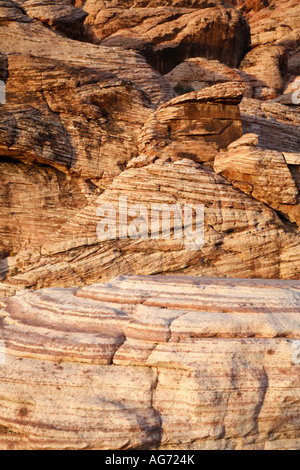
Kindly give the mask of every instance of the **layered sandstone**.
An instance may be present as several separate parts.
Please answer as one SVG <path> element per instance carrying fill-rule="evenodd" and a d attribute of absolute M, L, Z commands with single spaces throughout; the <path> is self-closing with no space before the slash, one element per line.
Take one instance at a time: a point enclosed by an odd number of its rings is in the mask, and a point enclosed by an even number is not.
<path fill-rule="evenodd" d="M 92 192 L 84 207 L 71 214 L 69 219 L 54 231 L 49 232 L 46 240 L 36 244 L 27 242 L 13 259 L 9 256 L 5 277 L 5 284 L 16 289 L 58 286 L 75 286 L 108 280 L 121 272 L 133 274 L 182 273 L 199 275 L 298 279 L 300 274 L 300 232 L 289 223 L 298 221 L 299 174 L 298 167 L 299 115 L 285 106 L 246 100 L 242 103 L 242 119 L 238 110 L 243 88 L 240 83 L 234 85 L 226 83 L 178 97 L 161 106 L 145 124 L 139 135 L 138 158 L 131 160 L 128 168 L 119 175 L 100 196 Z M 185 240 L 172 240 L 152 239 L 150 222 L 143 237 L 135 239 L 118 235 L 104 241 L 97 237 L 97 227 L 102 218 L 97 215 L 99 207 L 112 204 L 118 215 L 120 198 L 126 198 L 129 209 L 138 201 L 150 212 L 152 204 L 189 204 L 195 209 L 202 204 L 205 208 L 204 246 L 200 249 L 186 250 Z M 228 146 L 238 147 L 238 140 L 242 134 L 242 127 L 249 132 L 256 130 L 261 152 L 252 165 L 253 178 L 260 181 L 255 191 L 247 190 L 241 192 L 234 176 L 216 166 Z M 247 173 L 239 163 L 243 156 L 233 151 L 231 172 L 236 167 L 242 174 Z M 274 163 L 266 164 L 273 161 L 273 154 L 281 151 L 284 156 L 278 155 L 281 165 L 277 168 Z M 276 178 L 283 168 L 289 177 Z M 277 128 L 277 138 L 270 139 L 273 128 Z M 215 171 L 222 173 L 224 177 L 217 175 Z M 244 181 L 245 175 L 238 178 Z"/>
<path fill-rule="evenodd" d="M 76 286 L 107 280 L 121 272 L 147 274 L 180 272 L 200 275 L 297 279 L 299 275 L 299 140 L 300 130 L 299 109 L 291 101 L 298 80 L 291 73 L 290 60 L 298 40 L 295 32 L 293 44 L 270 39 L 254 45 L 242 62 L 243 71 L 207 57 L 214 57 L 229 63 L 223 37 L 231 50 L 232 63 L 246 54 L 245 9 L 238 11 L 221 1 L 188 2 L 171 0 L 162 6 L 158 1 L 125 2 L 120 0 L 104 5 L 99 2 L 53 2 L 29 0 L 14 2 L 0 1 L 0 79 L 6 81 L 7 101 L 0 108 L 0 216 L 0 297 L 10 295 L 25 287 Z M 111 202 L 117 209 L 120 196 L 127 197 L 129 206 L 141 201 L 147 208 L 156 203 L 205 205 L 205 243 L 202 250 L 188 251 L 183 241 L 114 239 L 103 241 L 97 238 L 97 207 Z M 164 78 L 150 67 L 142 56 L 128 49 L 127 39 L 133 42 L 145 33 L 152 48 L 182 62 Z M 260 17 L 281 20 L 283 7 L 261 9 L 253 5 L 249 17 L 252 24 Z M 184 87 L 191 84 L 198 91 L 178 97 L 173 89 L 179 83 Z M 190 49 L 192 31 L 202 36 L 204 49 Z M 239 139 L 247 133 L 256 134 L 257 147 L 245 146 Z M 98 44 L 83 43 L 81 26 L 97 36 L 84 38 Z M 121 32 L 119 49 L 109 42 Z M 290 1 L 289 19 L 297 12 L 296 6 Z M 222 36 L 219 22 L 226 19 L 226 32 Z M 260 101 L 283 92 L 283 86 L 285 93 L 274 100 Z M 286 51 L 289 55 L 289 75 L 286 76 Z M 160 53 L 156 51 L 153 57 L 160 61 Z M 174 55 L 182 46 L 184 54 Z M 208 36 L 202 33 L 205 24 Z M 213 32 L 214 42 L 208 38 Z"/>
<path fill-rule="evenodd" d="M 299 450 L 299 343 L 300 337 L 299 320 L 300 282 L 222 280 L 187 277 L 126 277 L 122 276 L 107 285 L 97 285 L 82 289 L 54 289 L 24 293 L 1 303 L 1 354 L 5 353 L 5 364 L 0 365 L 0 392 L 1 398 L 0 449 L 68 449 L 131 450 L 135 449 L 250 450 Z"/>
<path fill-rule="evenodd" d="M 139 135 L 139 157 L 129 162 L 128 168 L 142 166 L 159 158 L 171 159 L 186 158 L 201 163 L 212 162 L 219 150 L 227 148 L 229 144 L 242 136 L 242 125 L 240 113 L 238 106 L 242 99 L 244 88 L 240 83 L 228 84 L 223 84 L 198 92 L 191 93 L 175 98 L 158 109 L 145 124 Z"/>
<path fill-rule="evenodd" d="M 267 150 L 258 147 L 258 136 L 249 134 L 229 146 L 227 151 L 221 152 L 218 154 L 214 162 L 214 168 L 216 172 L 232 182 L 233 186 L 250 195 L 254 198 L 265 203 L 286 217 L 292 222 L 300 226 L 300 201 L 299 197 L 300 167 L 300 155 L 290 155 L 275 151 Z"/>
<path fill-rule="evenodd" d="M 24 13 L 25 13 L 30 17 L 39 21 L 73 39 L 81 39 L 83 32 L 83 23 L 88 14 L 80 8 L 74 6 L 75 1 L 71 0 L 58 0 L 54 1 L 44 0 L 14 0 L 14 3 L 19 5 Z"/>
<path fill-rule="evenodd" d="M 204 88 L 227 82 L 239 82 L 243 85 L 244 96 L 251 98 L 253 97 L 253 90 L 252 85 L 246 73 L 238 69 L 233 69 L 218 61 L 214 60 L 209 60 L 202 58 L 192 58 L 186 60 L 173 69 L 170 73 L 165 75 L 166 79 L 170 82 L 175 89 L 179 86 L 183 87 L 184 90 L 190 87 L 197 91 L 201 90 Z"/>
<path fill-rule="evenodd" d="M 192 57 L 202 57 L 221 60 L 231 66 L 238 66 L 242 59 L 250 42 L 250 33 L 248 25 L 241 13 L 235 9 L 223 6 L 226 2 L 219 0 L 190 2 L 186 0 L 172 1 L 166 3 L 158 1 L 126 1 L 122 0 L 111 3 L 96 2 L 88 0 L 81 7 L 89 14 L 84 23 L 84 36 L 87 41 L 111 47 L 116 46 L 137 51 L 144 55 L 149 63 L 163 74 L 170 72 L 174 67 L 186 59 Z"/>
<path fill-rule="evenodd" d="M 288 73 L 288 55 L 286 49 L 282 46 L 276 46 L 274 45 L 268 46 L 263 45 L 254 49 L 247 54 L 240 65 L 241 70 L 247 73 L 249 81 L 255 90 L 253 98 L 272 99 L 283 93 L 286 77 Z"/>

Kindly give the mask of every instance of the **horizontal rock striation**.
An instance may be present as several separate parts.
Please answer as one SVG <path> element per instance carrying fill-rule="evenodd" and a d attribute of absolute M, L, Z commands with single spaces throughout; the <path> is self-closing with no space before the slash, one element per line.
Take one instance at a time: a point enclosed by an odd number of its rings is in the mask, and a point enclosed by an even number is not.
<path fill-rule="evenodd" d="M 143 54 L 149 63 L 163 74 L 170 72 L 176 65 L 191 57 L 202 57 L 221 60 L 231 66 L 238 66 L 245 54 L 250 42 L 250 32 L 248 24 L 242 14 L 235 9 L 223 6 L 223 2 L 219 0 L 215 1 L 190 2 L 186 1 L 172 1 L 162 6 L 162 2 L 128 2 L 120 1 L 112 3 L 96 3 L 91 0 L 87 0 L 82 8 L 89 14 L 84 23 L 84 36 L 87 41 L 111 47 L 115 46 L 135 50 Z"/>
<path fill-rule="evenodd" d="M 62 0 L 55 2 L 28 0 L 13 1 L 0 1 L 0 79 L 6 83 L 6 103 L 0 106 L 0 297 L 8 296 L 25 287 L 31 288 L 80 286 L 107 280 L 121 273 L 140 274 L 177 273 L 198 275 L 298 279 L 299 275 L 299 174 L 299 107 L 295 101 L 297 85 L 297 4 L 291 0 L 264 6 L 268 2 L 232 1 L 233 7 L 221 0 L 197 1 L 171 0 L 162 4 L 157 0 L 99 2 Z M 96 214 L 100 205 L 111 204 L 117 209 L 120 197 L 127 198 L 129 207 L 141 201 L 148 210 L 154 204 L 205 206 L 205 241 L 202 250 L 187 250 L 184 240 L 151 239 L 149 225 L 146 240 L 119 239 L 99 240 L 96 231 L 100 219 Z M 164 77 L 152 68 L 137 51 L 147 53 L 157 68 L 173 69 Z M 250 34 L 248 22 L 254 39 L 259 27 L 261 39 L 248 49 Z M 244 146 L 243 134 L 253 134 L 254 144 Z M 287 35 L 283 12 L 287 6 L 286 15 L 292 32 Z M 186 94 L 188 85 L 197 91 Z M 242 60 L 241 69 L 233 68 Z M 119 40 L 119 47 L 112 47 Z"/>
<path fill-rule="evenodd" d="M 6 354 L 6 363 L 0 366 L 0 449 L 98 449 L 123 450 L 127 449 L 260 450 L 299 450 L 300 441 L 299 428 L 299 361 L 297 357 L 300 335 L 299 321 L 300 285 L 295 281 L 224 280 L 175 276 L 171 277 L 122 276 L 106 285 L 97 285 L 81 289 L 52 289 L 25 293 L 1 302 L 1 320 L 0 331 L 2 348 Z"/>

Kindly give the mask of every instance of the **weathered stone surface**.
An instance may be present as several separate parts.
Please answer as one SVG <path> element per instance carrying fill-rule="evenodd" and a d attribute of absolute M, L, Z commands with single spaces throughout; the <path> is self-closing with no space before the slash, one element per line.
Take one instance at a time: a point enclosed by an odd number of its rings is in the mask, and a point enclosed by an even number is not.
<path fill-rule="evenodd" d="M 250 41 L 250 33 L 248 25 L 242 14 L 235 9 L 222 7 L 223 1 L 189 2 L 185 0 L 181 1 L 172 1 L 162 7 L 161 2 L 128 1 L 124 2 L 123 0 L 111 3 L 96 3 L 92 0 L 87 0 L 82 8 L 90 14 L 84 22 L 85 34 L 85 39 L 91 42 L 108 46 L 116 46 L 136 50 L 143 54 L 151 65 L 164 74 L 169 72 L 177 65 L 186 59 L 192 57 L 204 57 L 210 59 L 217 59 L 231 66 L 238 66 L 245 54 Z"/>
<path fill-rule="evenodd" d="M 227 148 L 229 144 L 242 136 L 242 125 L 238 106 L 243 96 L 243 86 L 238 83 L 233 84 L 221 84 L 199 92 L 194 92 L 175 98 L 158 109 L 146 123 L 139 136 L 139 157 L 130 161 L 127 168 L 142 166 L 159 158 L 173 159 L 186 158 L 201 163 L 212 162 L 219 150 Z"/>
<path fill-rule="evenodd" d="M 0 28 L 1 50 L 4 54 L 8 78 L 6 83 L 7 105 L 1 106 L 0 143 L 0 155 L 28 162 L 35 162 L 52 165 L 63 171 L 68 170 L 81 178 L 95 180 L 100 187 L 122 171 L 127 162 L 137 154 L 136 136 L 145 121 L 157 106 L 175 96 L 171 87 L 162 77 L 148 66 L 143 58 L 131 52 L 109 49 L 82 43 L 65 38 L 36 22 L 11 21 Z M 30 21 L 29 17 L 23 13 L 24 20 Z M 0 3 L 0 14 L 3 9 Z"/>
<path fill-rule="evenodd" d="M 154 274 L 178 272 L 218 276 L 299 278 L 299 245 L 298 214 L 300 123 L 298 106 L 247 99 L 241 102 L 241 118 L 237 106 L 246 89 L 246 97 L 253 96 L 252 86 L 261 79 L 262 68 L 255 70 L 255 78 L 249 86 L 249 74 L 203 58 L 188 59 L 167 75 L 170 83 L 151 68 L 141 56 L 132 51 L 84 43 L 66 37 L 71 31 L 62 31 L 60 22 L 66 12 L 66 25 L 71 24 L 74 7 L 91 14 L 85 20 L 85 28 L 95 28 L 98 13 L 100 27 L 106 14 L 107 40 L 119 33 L 120 21 L 130 18 L 122 30 L 127 34 L 134 16 L 137 29 L 161 34 L 163 51 L 166 44 L 167 16 L 174 34 L 174 21 L 185 25 L 182 31 L 189 34 L 194 23 L 183 22 L 196 17 L 214 31 L 225 14 L 228 45 L 235 34 L 234 18 L 241 18 L 241 13 L 223 6 L 221 1 L 204 2 L 170 1 L 162 7 L 158 1 L 130 3 L 123 1 L 107 4 L 77 1 L 73 6 L 67 1 L 52 2 L 18 1 L 0 1 L 1 29 L 0 79 L 6 81 L 7 103 L 0 108 L 0 154 L 1 158 L 0 211 L 0 276 L 3 282 L 0 288 L 3 297 L 25 287 L 77 286 L 109 279 L 121 272 Z M 119 195 L 128 196 L 129 204 L 141 201 L 149 205 L 153 202 L 204 204 L 207 214 L 206 245 L 201 252 L 190 252 L 177 242 L 118 240 L 102 243 L 96 238 L 97 206 L 108 201 L 117 204 Z M 242 136 L 241 119 L 244 132 L 258 135 L 258 149 L 251 151 L 251 160 L 234 169 L 225 165 L 226 179 L 215 174 L 214 163 L 221 149 L 222 156 L 240 153 L 232 148 L 226 153 L 227 146 Z M 176 77 L 187 77 L 196 69 L 202 72 L 197 82 L 201 90 L 205 84 L 211 88 L 173 99 Z M 236 186 L 235 170 L 245 179 L 245 164 L 257 189 L 242 192 Z M 251 50 L 245 62 L 254 55 L 260 64 L 260 51 L 281 51 L 283 46 L 295 55 L 294 46 L 267 44 Z M 211 43 L 213 54 L 218 55 L 220 38 L 217 34 Z M 287 178 L 274 189 L 279 166 Z M 275 166 L 265 173 L 265 165 L 276 152 Z M 286 101 L 292 92 L 292 75 L 286 84 Z M 249 17 L 254 18 L 265 10 L 272 17 L 274 10 L 267 8 L 256 14 L 254 6 Z M 204 57 L 211 57 L 206 41 Z M 195 52 L 186 46 L 187 57 Z M 280 64 L 280 57 L 269 56 Z"/>
<path fill-rule="evenodd" d="M 177 273 L 223 277 L 235 276 L 242 278 L 252 277 L 269 278 L 298 279 L 300 275 L 300 232 L 292 229 L 288 223 L 279 219 L 277 213 L 263 203 L 257 201 L 234 188 L 229 181 L 217 175 L 213 170 L 185 159 L 169 163 L 159 158 L 155 163 L 141 168 L 128 169 L 115 179 L 110 188 L 62 227 L 58 234 L 52 233 L 39 252 L 20 252 L 17 257 L 17 271 L 6 277 L 6 282 L 21 289 L 25 287 L 75 286 L 83 282 L 89 284 L 99 281 L 106 281 L 120 273 L 137 274 L 160 274 Z M 189 204 L 195 209 L 197 205 L 203 204 L 205 208 L 204 247 L 200 250 L 186 250 L 185 240 L 155 239 L 150 238 L 151 223 L 145 237 L 137 239 L 120 239 L 118 233 L 116 239 L 102 241 L 97 238 L 97 226 L 102 217 L 96 215 L 99 206 L 112 203 L 118 215 L 120 198 L 126 196 L 129 210 L 136 203 L 143 204 L 150 214 L 151 204 Z M 140 215 L 135 212 L 133 217 Z"/>
<path fill-rule="evenodd" d="M 266 8 L 253 15 L 250 20 L 252 42 L 252 47 L 264 44 L 273 44 L 286 46 L 291 53 L 296 51 L 299 46 L 300 34 L 299 16 L 300 12 L 300 6 L 298 0 L 273 0 L 271 8 Z"/>
<path fill-rule="evenodd" d="M 270 0 L 226 0 L 228 4 L 229 4 L 238 8 L 245 13 L 250 16 L 266 7 L 269 6 Z"/>
<path fill-rule="evenodd" d="M 288 55 L 284 46 L 264 45 L 251 50 L 243 60 L 240 66 L 241 70 L 247 73 L 249 81 L 254 89 L 254 93 L 253 98 L 273 99 L 282 93 L 284 89 L 285 81 L 288 71 Z"/>
<path fill-rule="evenodd" d="M 111 449 L 172 449 L 299 450 L 299 377 L 300 283 L 291 281 L 225 280 L 185 277 L 126 277 L 122 276 L 108 284 L 81 289 L 54 289 L 25 293 L 2 302 L 0 331 L 2 351 L 6 352 L 6 364 L 0 366 L 0 449 Z"/>
<path fill-rule="evenodd" d="M 300 140 L 300 118 L 299 107 L 290 107 L 274 102 L 262 102 L 258 100 L 250 99 L 243 99 L 240 106 L 243 129 L 243 134 L 252 133 L 259 135 L 259 145 L 263 148 L 278 151 L 283 153 L 291 158 L 299 156 Z"/>
<path fill-rule="evenodd" d="M 14 2 L 21 6 L 24 12 L 26 12 L 31 18 L 39 20 L 50 27 L 61 32 L 67 36 L 74 39 L 80 39 L 82 35 L 82 30 L 84 19 L 87 17 L 88 13 L 79 8 L 75 8 L 73 0 L 58 0 L 54 1 L 44 0 L 14 0 Z"/>
<path fill-rule="evenodd" d="M 264 181 L 255 191 L 260 195 L 255 202 L 251 190 L 242 192 L 233 188 L 234 180 L 227 174 L 229 181 L 216 175 L 212 167 L 217 152 L 241 136 L 241 125 L 237 106 L 242 96 L 240 84 L 223 84 L 179 97 L 159 108 L 145 125 L 139 137 L 139 158 L 132 160 L 126 170 L 111 184 L 101 196 L 91 195 L 91 202 L 60 227 L 59 231 L 49 233 L 46 243 L 18 251 L 11 268 L 7 265 L 5 283 L 18 289 L 26 287 L 74 286 L 108 280 L 119 273 L 150 274 L 179 272 L 199 275 L 298 279 L 300 274 L 300 233 L 285 220 L 277 216 L 285 213 L 291 222 L 298 221 L 297 210 L 299 186 L 299 115 L 285 106 L 245 99 L 242 104 L 243 127 L 258 130 L 259 146 L 263 149 L 253 164 L 258 175 L 252 174 L 255 181 L 265 172 L 266 159 L 273 155 L 272 150 L 280 152 L 281 166 L 290 178 L 283 183 L 288 185 L 273 196 L 271 188 L 262 188 L 272 173 L 272 167 L 264 176 Z M 205 244 L 202 250 L 187 251 L 183 240 L 135 240 L 118 238 L 103 242 L 96 237 L 97 225 L 101 219 L 96 215 L 99 205 L 112 203 L 118 211 L 119 197 L 127 197 L 129 207 L 139 201 L 149 209 L 153 203 L 205 205 Z M 234 132 L 226 135 L 226 130 L 231 126 Z M 276 168 L 271 178 L 275 186 Z M 277 139 L 271 132 L 277 129 Z"/>
<path fill-rule="evenodd" d="M 214 60 L 209 60 L 202 58 L 192 58 L 186 60 L 176 67 L 168 74 L 165 76 L 175 89 L 178 84 L 184 88 L 191 87 L 195 90 L 201 90 L 206 87 L 212 86 L 220 83 L 233 82 L 240 82 L 244 88 L 244 96 L 251 98 L 253 97 L 253 89 L 247 74 L 238 69 L 233 69 L 218 61 Z"/>
<path fill-rule="evenodd" d="M 41 167 L 17 162 L 1 161 L 0 166 L 1 181 L 0 190 L 0 259 L 15 256 L 20 250 L 32 247 L 39 248 L 44 242 L 50 231 L 56 231 L 79 211 L 87 205 L 91 197 L 99 192 L 95 186 L 80 180 L 69 176 L 50 167 Z"/>
<path fill-rule="evenodd" d="M 261 149 L 257 147 L 258 139 L 257 135 L 249 134 L 229 146 L 227 151 L 220 152 L 217 156 L 214 163 L 214 168 L 216 172 L 232 182 L 233 186 L 248 194 L 285 215 L 292 222 L 296 223 L 300 227 L 300 212 L 299 183 L 300 153 L 297 157 L 290 158 L 279 152 Z M 295 177 L 298 173 L 298 179 Z"/>

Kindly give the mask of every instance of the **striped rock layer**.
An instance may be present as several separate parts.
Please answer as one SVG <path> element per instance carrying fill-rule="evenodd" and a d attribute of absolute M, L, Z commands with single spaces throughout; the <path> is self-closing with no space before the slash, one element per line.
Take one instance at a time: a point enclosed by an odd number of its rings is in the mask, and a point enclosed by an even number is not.
<path fill-rule="evenodd" d="M 48 289 L 23 293 L 0 302 L 0 360 L 0 449 L 192 449 L 300 449 L 300 383 L 299 379 L 300 319 L 300 281 L 227 280 L 176 276 L 170 277 L 122 276 L 105 285 L 97 285 L 76 289 Z"/>

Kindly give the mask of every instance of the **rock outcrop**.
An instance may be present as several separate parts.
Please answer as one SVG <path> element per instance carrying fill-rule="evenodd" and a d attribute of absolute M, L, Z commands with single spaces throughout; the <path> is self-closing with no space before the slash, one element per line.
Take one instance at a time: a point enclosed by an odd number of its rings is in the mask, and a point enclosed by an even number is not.
<path fill-rule="evenodd" d="M 0 79 L 6 83 L 6 105 L 0 105 L 0 297 L 11 295 L 22 288 L 67 287 L 105 281 L 120 273 L 143 274 L 180 273 L 201 275 L 298 279 L 299 275 L 299 168 L 300 126 L 299 109 L 293 101 L 298 79 L 292 74 L 291 59 L 297 52 L 297 25 L 291 23 L 299 7 L 289 0 L 288 22 L 293 30 L 286 43 L 273 37 L 254 42 L 248 51 L 249 33 L 247 21 L 263 30 L 267 18 L 281 25 L 283 8 L 278 2 L 275 8 L 262 8 L 261 2 L 239 2 L 231 6 L 221 0 L 201 1 L 170 0 L 162 5 L 158 0 L 106 3 L 62 0 L 58 2 L 24 0 L 14 1 L 0 1 Z M 156 203 L 205 205 L 205 243 L 202 250 L 187 251 L 183 241 L 114 239 L 104 241 L 97 238 L 97 207 L 111 203 L 117 207 L 120 196 L 127 197 L 129 206 L 141 201 L 147 208 Z M 177 97 L 174 88 L 179 83 L 183 89 L 192 85 L 197 91 Z M 255 134 L 256 147 L 244 146 L 243 134 Z M 152 68 L 142 56 L 134 51 L 142 52 L 153 65 L 164 72 L 178 64 L 164 77 Z M 241 69 L 229 67 L 237 66 L 243 58 Z M 116 39 L 120 47 L 112 47 Z"/>
<path fill-rule="evenodd" d="M 196 92 L 204 88 L 216 85 L 216 84 L 230 82 L 239 82 L 243 85 L 244 97 L 253 98 L 253 89 L 249 78 L 246 73 L 238 69 L 233 69 L 218 61 L 214 60 L 209 60 L 202 58 L 192 58 L 186 60 L 176 67 L 168 74 L 164 77 L 172 84 L 173 88 L 182 87 L 183 91 L 192 87 Z"/>
<path fill-rule="evenodd" d="M 186 158 L 201 163 L 213 162 L 218 150 L 227 148 L 229 144 L 242 136 L 242 125 L 240 113 L 238 106 L 243 97 L 243 86 L 237 83 L 227 85 L 223 83 L 199 92 L 190 93 L 173 99 L 159 108 L 146 123 L 139 135 L 139 157 L 129 162 L 128 168 L 140 166 L 161 158 L 172 160 L 180 158 Z"/>
<path fill-rule="evenodd" d="M 282 46 L 276 46 L 272 45 L 268 46 L 263 45 L 254 49 L 246 55 L 240 66 L 241 70 L 247 73 L 249 81 L 254 89 L 254 93 L 253 98 L 272 99 L 283 93 L 284 88 L 288 73 L 288 55 L 286 49 Z"/>
<path fill-rule="evenodd" d="M 300 166 L 300 155 L 294 156 L 286 155 L 280 152 L 266 150 L 257 147 L 258 143 L 258 136 L 249 134 L 229 146 L 227 151 L 219 153 L 214 162 L 214 168 L 216 172 L 232 182 L 233 186 L 250 195 L 256 199 L 265 203 L 287 217 L 292 223 L 296 223 L 300 228 L 300 209 L 299 188 L 300 174 L 299 170 Z"/>
<path fill-rule="evenodd" d="M 73 39 L 81 39 L 83 34 L 83 24 L 85 19 L 89 14 L 80 8 L 74 6 L 75 1 L 71 0 L 58 0 L 54 1 L 44 0 L 14 0 L 14 3 L 19 5 L 24 13 L 33 19 L 39 20 L 46 25 L 56 30 Z"/>
<path fill-rule="evenodd" d="M 299 450 L 299 399 L 299 349 L 300 337 L 299 320 L 300 282 L 223 280 L 174 276 L 176 277 L 121 277 L 104 286 L 97 285 L 82 289 L 53 289 L 25 293 L 1 302 L 0 346 L 4 364 L 0 365 L 0 449 L 53 449 L 58 450 L 84 449 L 235 450 Z"/>
<path fill-rule="evenodd" d="M 201 1 L 192 2 L 184 0 L 166 2 L 150 1 L 121 0 L 111 3 L 96 3 L 92 0 L 87 0 L 82 7 L 89 14 L 84 23 L 84 39 L 90 42 L 107 46 L 116 46 L 128 49 L 133 49 L 143 54 L 151 65 L 164 74 L 168 73 L 178 64 L 191 57 L 202 57 L 221 60 L 230 66 L 235 67 L 239 65 L 250 43 L 250 32 L 248 24 L 242 14 L 235 9 L 223 6 L 223 0 Z"/>
<path fill-rule="evenodd" d="M 117 50 L 98 47 L 63 38 L 58 34 L 31 20 L 27 15 L 23 14 L 22 21 L 16 21 L 18 16 L 0 29 L 1 50 L 4 55 L 6 68 L 9 73 L 6 84 L 7 104 L 1 107 L 0 148 L 0 155 L 27 162 L 31 161 L 54 166 L 63 171 L 67 169 L 83 178 L 98 181 L 104 177 L 110 180 L 123 169 L 126 164 L 137 152 L 135 139 L 138 131 L 157 106 L 176 95 L 164 79 L 147 65 L 144 59 L 132 52 L 125 52 L 121 55 Z"/>
<path fill-rule="evenodd" d="M 293 74 L 300 74 L 300 26 L 299 22 L 300 6 L 298 0 L 272 0 L 270 7 L 263 9 L 252 16 L 250 20 L 251 32 L 251 47 L 256 47 L 262 45 L 272 44 L 285 47 L 289 55 L 289 72 Z"/>

